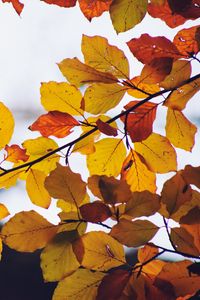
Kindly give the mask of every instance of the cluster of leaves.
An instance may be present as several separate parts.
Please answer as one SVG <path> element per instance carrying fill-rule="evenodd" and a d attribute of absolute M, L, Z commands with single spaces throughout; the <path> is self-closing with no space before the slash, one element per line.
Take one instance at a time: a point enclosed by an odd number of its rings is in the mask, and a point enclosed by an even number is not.
<path fill-rule="evenodd" d="M 193 149 L 197 128 L 182 113 L 188 102 L 200 88 L 200 73 L 191 77 L 192 63 L 200 62 L 196 55 L 200 49 L 200 25 L 180 30 L 172 41 L 163 36 L 155 37 L 143 34 L 138 38 L 131 39 L 127 44 L 132 54 L 144 65 L 141 74 L 131 79 L 129 73 L 129 62 L 122 50 L 108 43 L 107 39 L 99 36 L 83 36 L 82 43 L 83 63 L 77 58 L 63 60 L 58 66 L 67 81 L 58 83 L 53 81 L 41 84 L 41 103 L 47 112 L 39 117 L 28 129 L 39 132 L 41 136 L 24 141 L 21 145 L 8 145 L 14 129 L 14 118 L 8 108 L 1 101 L 0 106 L 0 147 L 4 153 L 4 159 L 0 167 L 0 188 L 9 188 L 16 184 L 17 180 L 26 180 L 26 190 L 33 204 L 48 209 L 52 198 L 57 199 L 57 206 L 62 210 L 59 214 L 60 222 L 55 226 L 34 211 L 16 213 L 3 227 L 1 237 L 4 243 L 17 251 L 32 252 L 41 248 L 41 267 L 45 281 L 59 281 L 53 296 L 53 300 L 76 299 L 109 299 L 113 300 L 144 299 L 192 299 L 198 295 L 200 284 L 200 264 L 192 262 L 200 258 L 200 193 L 193 187 L 200 188 L 200 168 L 188 165 L 182 170 L 177 171 L 177 160 L 176 147 L 189 151 Z M 143 19 L 147 8 L 147 1 L 80 1 L 83 8 L 86 2 L 92 11 L 91 3 L 98 8 L 98 15 L 109 9 L 116 32 L 127 30 Z M 178 26 L 190 18 L 195 19 L 199 13 L 198 1 L 152 1 L 148 5 L 148 11 L 152 16 L 162 18 L 171 27 Z M 87 182 L 70 168 L 70 156 L 78 153 L 85 155 L 89 174 Z M 166 136 L 154 132 L 153 127 L 158 107 L 167 112 L 166 123 Z M 125 258 L 124 245 L 130 247 L 141 247 L 138 252 L 138 262 L 134 265 L 129 265 Z M 152 238 L 162 230 L 166 232 L 172 247 L 169 249 L 151 242 Z M 164 183 L 161 193 L 156 195 L 156 174 L 161 174 L 173 171 L 175 175 Z M 77 127 L 81 133 L 79 137 L 60 147 L 50 136 L 64 140 Z M 166 252 L 179 254 L 184 260 L 178 262 L 163 262 L 157 258 Z M 126 103 L 123 111 L 111 118 L 105 114 L 113 108 L 117 108 L 122 99 Z M 163 225 L 159 227 L 146 218 L 159 212 L 163 219 Z M 93 223 L 106 229 L 108 233 L 101 231 L 86 232 L 87 223 Z M 73 7 L 77 1 L 49 1 L 44 2 Z M 1 203 L 0 217 L 3 218 L 9 214 L 7 208 Z M 120 15 L 125 9 L 128 2 L 130 7 L 125 20 Z M 177 221 L 177 227 L 170 228 L 170 220 Z M 136 4 L 134 20 L 128 20 Z M 134 99 L 129 102 L 124 97 L 126 93 Z M 125 22 L 127 27 L 115 20 L 120 17 L 120 22 Z M 5 163 L 12 164 L 10 168 L 5 167 Z M 13 5 L 20 2 L 12 0 Z M 63 158 L 63 149 L 67 152 Z M 110 227 L 109 219 L 114 225 Z"/>

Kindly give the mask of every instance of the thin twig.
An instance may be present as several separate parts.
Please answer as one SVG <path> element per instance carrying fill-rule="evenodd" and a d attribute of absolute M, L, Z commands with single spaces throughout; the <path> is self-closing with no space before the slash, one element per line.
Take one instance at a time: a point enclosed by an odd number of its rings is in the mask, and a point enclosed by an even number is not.
<path fill-rule="evenodd" d="M 171 238 L 169 230 L 167 221 L 166 220 L 164 216 L 163 219 L 166 230 L 169 240 L 171 244 L 171 245 L 175 251 L 177 251 L 177 247 L 176 246 Z"/>

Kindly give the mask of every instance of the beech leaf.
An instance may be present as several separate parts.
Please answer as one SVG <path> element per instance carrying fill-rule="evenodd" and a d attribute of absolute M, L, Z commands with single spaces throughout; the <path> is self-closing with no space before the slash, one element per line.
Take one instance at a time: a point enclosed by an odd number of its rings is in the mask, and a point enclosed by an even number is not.
<path fill-rule="evenodd" d="M 12 136 L 14 129 L 14 119 L 12 114 L 8 108 L 1 102 L 0 103 L 0 150 L 6 146 L 6 144 L 8 144 Z"/>

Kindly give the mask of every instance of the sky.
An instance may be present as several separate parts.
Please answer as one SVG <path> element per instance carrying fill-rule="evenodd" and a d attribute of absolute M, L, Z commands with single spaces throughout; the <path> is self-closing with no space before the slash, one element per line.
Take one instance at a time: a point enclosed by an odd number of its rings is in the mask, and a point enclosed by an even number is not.
<path fill-rule="evenodd" d="M 78 7 L 65 9 L 54 5 L 50 5 L 38 0 L 24 0 L 24 9 L 20 17 L 19 17 L 10 4 L 0 4 L 0 101 L 10 108 L 14 115 L 16 122 L 16 128 L 11 143 L 19 143 L 26 139 L 36 137 L 38 135 L 27 130 L 27 127 L 44 111 L 40 103 L 40 95 L 39 91 L 41 82 L 47 82 L 52 80 L 60 82 L 65 80 L 56 64 L 66 58 L 78 57 L 79 59 L 83 58 L 81 52 L 81 40 L 82 34 L 91 35 L 89 36 L 98 35 L 108 38 L 110 44 L 115 45 L 124 50 L 132 65 L 131 70 L 132 76 L 138 76 L 142 66 L 133 57 L 126 44 L 131 38 L 138 37 L 143 33 L 147 33 L 152 36 L 165 36 L 172 39 L 176 32 L 183 28 L 187 28 L 198 24 L 198 21 L 191 22 L 189 21 L 175 29 L 171 29 L 158 19 L 154 19 L 149 16 L 145 18 L 142 22 L 127 32 L 117 35 L 114 30 L 108 13 L 104 13 L 101 17 L 93 19 L 91 23 L 83 16 Z M 0 191 L 0 202 L 6 202 L 9 209 L 12 214 L 23 209 L 27 210 L 33 207 L 38 211 L 44 215 L 50 220 L 57 221 L 55 217 L 55 201 L 48 211 L 34 206 L 30 202 L 24 191 L 25 187 L 23 181 L 15 187 L 7 191 Z M 200 136 L 197 134 L 197 142 L 193 153 L 187 153 L 179 149 L 180 159 L 179 165 L 181 168 L 184 164 L 191 163 L 194 165 L 199 165 Z M 186 111 L 186 115 L 195 122 L 199 121 L 199 110 L 198 95 L 192 101 L 192 105 Z M 77 155 L 76 160 L 75 170 L 85 176 L 84 166 L 80 171 L 80 165 L 83 159 Z M 157 132 L 163 132 L 163 118 L 157 119 Z M 160 185 L 166 177 L 163 176 L 160 180 Z M 194 72 L 198 72 L 198 67 L 197 63 Z"/>

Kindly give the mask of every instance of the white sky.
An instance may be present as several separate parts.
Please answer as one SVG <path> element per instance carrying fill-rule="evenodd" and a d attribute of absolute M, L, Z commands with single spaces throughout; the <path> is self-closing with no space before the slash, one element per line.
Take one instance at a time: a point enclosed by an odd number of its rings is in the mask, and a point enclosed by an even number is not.
<path fill-rule="evenodd" d="M 76 56 L 82 59 L 81 50 L 81 37 L 83 33 L 89 35 L 100 35 L 108 38 L 110 44 L 116 45 L 124 51 L 132 64 L 131 69 L 131 75 L 137 76 L 141 67 L 133 57 L 125 43 L 134 37 L 138 37 L 143 33 L 147 33 L 153 36 L 163 35 L 172 39 L 176 32 L 183 28 L 187 28 L 198 24 L 199 21 L 191 22 L 189 21 L 183 25 L 175 29 L 171 29 L 158 19 L 154 19 L 149 16 L 144 19 L 141 24 L 125 33 L 117 35 L 114 30 L 109 17 L 108 13 L 104 13 L 101 17 L 93 19 L 91 23 L 83 16 L 78 7 L 65 9 L 54 5 L 50 5 L 38 0 L 21 0 L 25 5 L 20 18 L 10 4 L 4 4 L 0 3 L 0 101 L 3 101 L 12 111 L 16 120 L 16 129 L 11 143 L 19 143 L 28 138 L 37 136 L 25 129 L 43 112 L 44 112 L 40 104 L 40 93 L 39 95 L 40 82 L 46 82 L 52 80 L 59 81 L 63 81 L 64 79 L 56 64 L 66 58 Z M 21 183 L 8 191 L 0 191 L 0 202 L 6 202 L 11 212 L 30 209 L 31 205 L 24 192 L 22 192 L 25 184 Z M 180 167 L 187 163 L 192 163 L 195 165 L 200 165 L 199 156 L 200 147 L 198 134 L 197 139 L 197 143 L 192 154 L 180 150 Z M 199 110 L 198 95 L 192 101 L 190 106 L 186 111 L 187 115 L 194 120 L 199 119 Z M 54 219 L 54 213 L 51 208 L 47 211 L 43 209 L 36 209 L 52 219 Z M 162 119 L 158 117 L 158 125 L 162 125 Z M 196 63 L 195 71 L 197 74 L 199 66 Z M 80 173 L 84 173 L 84 169 L 78 170 Z M 78 164 L 83 160 L 78 158 Z M 163 128 L 159 129 L 162 133 Z"/>

